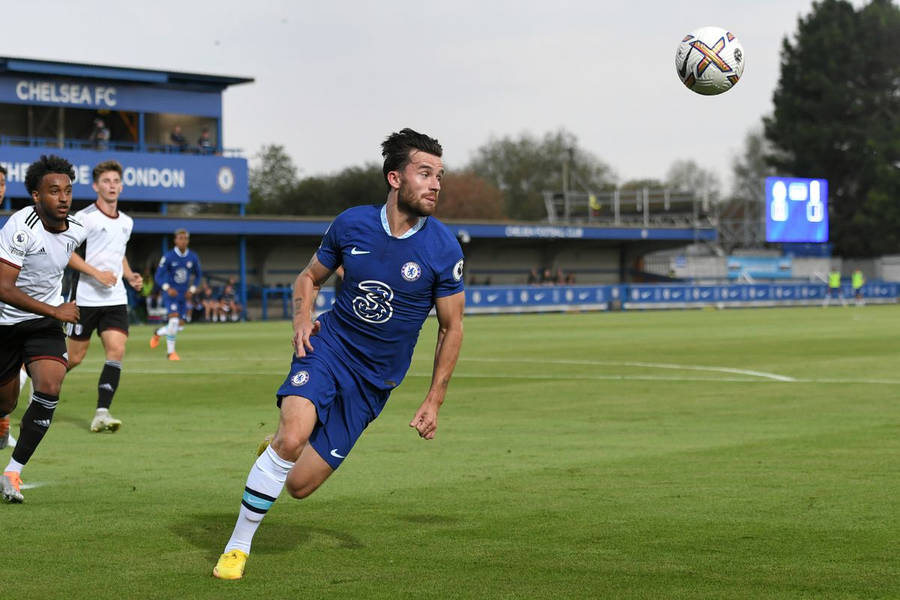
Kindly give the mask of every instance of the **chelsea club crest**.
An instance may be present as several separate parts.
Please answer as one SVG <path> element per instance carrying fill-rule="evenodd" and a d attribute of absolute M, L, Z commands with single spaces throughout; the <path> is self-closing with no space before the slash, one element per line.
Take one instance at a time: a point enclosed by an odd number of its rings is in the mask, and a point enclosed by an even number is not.
<path fill-rule="evenodd" d="M 422 268 L 415 262 L 407 262 L 402 266 L 401 270 L 401 274 L 403 278 L 407 281 L 412 282 L 418 280 L 422 273 Z"/>
<path fill-rule="evenodd" d="M 294 374 L 291 379 L 292 386 L 299 387 L 305 385 L 309 381 L 310 377 L 308 371 L 302 370 Z"/>

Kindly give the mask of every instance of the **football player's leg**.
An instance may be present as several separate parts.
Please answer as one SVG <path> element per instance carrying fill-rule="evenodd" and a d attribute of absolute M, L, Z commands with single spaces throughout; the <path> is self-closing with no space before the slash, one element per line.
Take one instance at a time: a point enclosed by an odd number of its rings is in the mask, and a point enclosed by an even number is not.
<path fill-rule="evenodd" d="M 0 449 L 7 447 L 10 443 L 11 432 L 10 431 L 10 415 L 16 407 L 19 390 L 19 381 L 16 373 L 6 375 L 0 379 Z"/>
<path fill-rule="evenodd" d="M 286 486 L 290 495 L 297 499 L 302 499 L 307 497 L 320 487 L 335 470 L 331 467 L 310 444 L 306 444 L 290 472 L 286 482 Z"/>
<path fill-rule="evenodd" d="M 22 417 L 20 435 L 10 461 L 4 471 L 5 476 L 8 472 L 14 472 L 18 475 L 34 453 L 49 428 L 58 402 L 62 381 L 66 372 L 66 365 L 60 360 L 42 359 L 30 362 L 28 367 L 33 379 L 35 390 L 32 395 L 31 402 Z"/>
<path fill-rule="evenodd" d="M 84 339 L 77 339 L 69 336 L 67 343 L 68 353 L 68 365 L 69 371 L 77 366 L 84 360 L 90 344 L 90 338 Z"/>
<path fill-rule="evenodd" d="M 247 478 L 238 518 L 234 530 L 214 571 L 217 577 L 228 579 L 241 578 L 246 557 L 249 553 L 253 537 L 263 518 L 283 489 L 285 482 L 317 421 L 316 409 L 308 399 L 295 396 L 288 396 L 282 399 L 280 420 L 278 430 L 272 442 L 260 455 L 251 469 Z"/>
<path fill-rule="evenodd" d="M 168 316 L 168 320 L 166 328 L 166 335 L 167 353 L 171 358 L 171 355 L 175 354 L 176 338 L 178 332 L 179 318 L 178 311 L 174 312 L 170 312 Z"/>
<path fill-rule="evenodd" d="M 120 329 L 105 329 L 100 333 L 105 351 L 106 359 L 98 381 L 98 393 L 97 408 L 91 426 L 91 431 L 116 431 L 121 425 L 121 421 L 110 416 L 109 409 L 119 384 L 128 333 Z"/>

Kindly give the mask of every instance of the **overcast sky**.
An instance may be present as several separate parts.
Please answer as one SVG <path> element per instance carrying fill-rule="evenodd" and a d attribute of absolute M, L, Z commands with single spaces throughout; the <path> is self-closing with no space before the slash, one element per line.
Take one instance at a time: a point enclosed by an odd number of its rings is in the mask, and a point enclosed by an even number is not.
<path fill-rule="evenodd" d="M 437 137 L 443 145 L 448 169 L 463 167 L 477 148 L 493 138 L 528 132 L 540 136 L 563 127 L 577 136 L 580 146 L 610 165 L 621 180 L 664 176 L 674 160 L 692 159 L 730 179 L 732 158 L 741 151 L 745 135 L 771 111 L 772 94 L 778 80 L 782 38 L 795 35 L 798 18 L 810 12 L 812 0 L 752 0 L 677 2 L 670 0 L 590 1 L 543 0 L 359 1 L 157 1 L 153 3 L 80 0 L 76 2 L 4 2 L 0 55 L 250 77 L 256 82 L 230 88 L 224 95 L 224 140 L 226 147 L 241 148 L 251 160 L 265 143 L 283 144 L 303 175 L 330 173 L 371 161 L 380 162 L 379 143 L 389 132 L 408 126 Z M 717 97 L 701 97 L 682 86 L 675 73 L 673 53 L 685 33 L 704 25 L 718 25 L 735 32 L 745 49 L 746 69 L 736 88 Z"/>

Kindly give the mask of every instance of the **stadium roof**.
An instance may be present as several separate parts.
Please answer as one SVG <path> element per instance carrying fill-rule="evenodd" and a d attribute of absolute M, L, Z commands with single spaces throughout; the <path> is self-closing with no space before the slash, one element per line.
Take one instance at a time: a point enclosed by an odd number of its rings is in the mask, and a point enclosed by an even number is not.
<path fill-rule="evenodd" d="M 253 78 L 208 74 L 188 73 L 172 71 L 79 63 L 10 57 L 0 57 L 0 74 L 36 74 L 134 83 L 187 88 L 208 88 L 223 89 L 229 86 L 252 82 Z"/>

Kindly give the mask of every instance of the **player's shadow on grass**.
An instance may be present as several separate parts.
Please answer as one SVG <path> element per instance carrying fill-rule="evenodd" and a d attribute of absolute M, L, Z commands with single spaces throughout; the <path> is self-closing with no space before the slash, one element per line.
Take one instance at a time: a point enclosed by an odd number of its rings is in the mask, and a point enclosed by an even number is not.
<path fill-rule="evenodd" d="M 279 522 L 277 526 L 261 527 L 254 538 L 253 551 L 262 554 L 287 552 L 308 543 L 315 538 L 324 539 L 334 547 L 349 549 L 363 548 L 363 544 L 355 537 L 335 530 Z M 236 514 L 196 514 L 187 516 L 184 520 L 172 524 L 168 529 L 194 546 L 208 551 L 211 557 L 217 557 L 232 533 Z"/>

